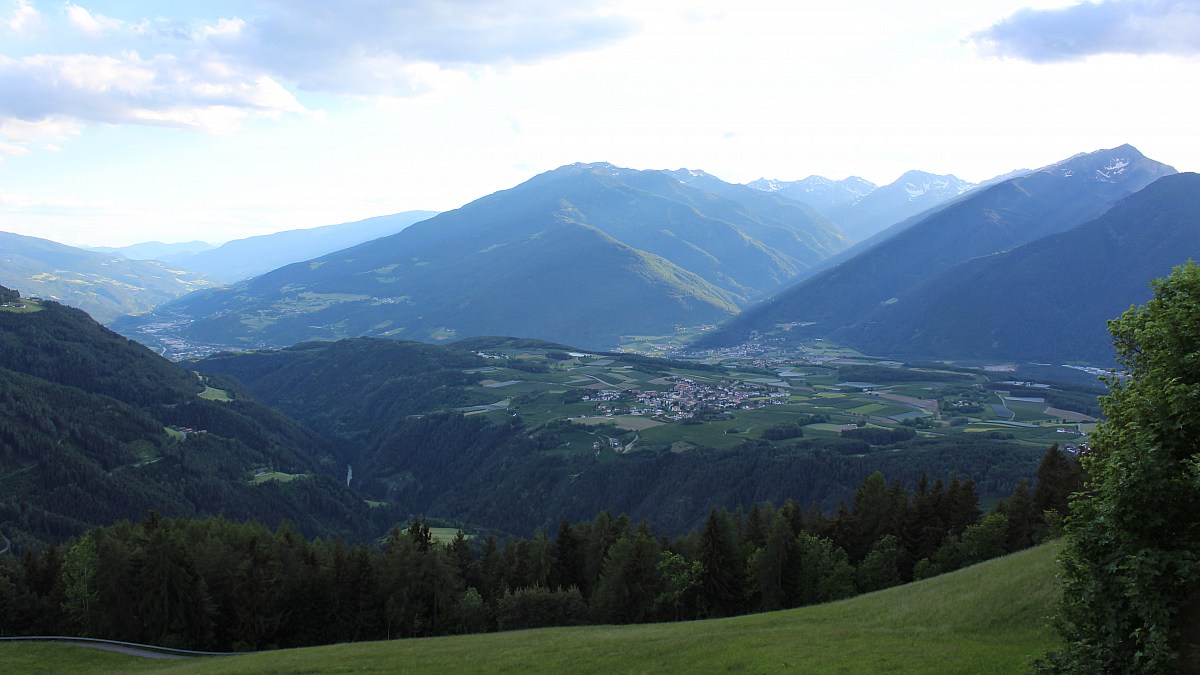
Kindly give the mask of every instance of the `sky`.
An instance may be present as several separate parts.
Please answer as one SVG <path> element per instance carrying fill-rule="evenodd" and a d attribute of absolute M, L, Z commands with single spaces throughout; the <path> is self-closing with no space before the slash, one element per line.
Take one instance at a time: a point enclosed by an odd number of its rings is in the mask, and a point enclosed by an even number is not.
<path fill-rule="evenodd" d="M 913 168 L 975 181 L 1126 143 L 1182 171 L 1200 170 L 1200 130 L 1192 98 L 1200 75 L 1200 2 L 1193 0 L 719 0 L 498 0 L 140 0 L 0 0 L 0 229 L 75 245 L 121 246 L 146 241 L 223 241 L 276 231 L 319 226 L 410 210 L 449 210 L 567 163 L 602 161 L 637 169 L 700 169 L 729 182 L 858 176 L 883 185 Z"/>

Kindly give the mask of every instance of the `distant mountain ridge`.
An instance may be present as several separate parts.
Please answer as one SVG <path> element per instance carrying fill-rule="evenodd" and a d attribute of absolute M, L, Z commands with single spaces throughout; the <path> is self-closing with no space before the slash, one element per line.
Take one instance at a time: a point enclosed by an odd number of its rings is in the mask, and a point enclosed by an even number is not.
<path fill-rule="evenodd" d="M 761 178 L 746 184 L 750 188 L 767 192 L 774 192 L 780 195 L 806 204 L 823 214 L 828 214 L 835 209 L 856 203 L 880 187 L 870 181 L 854 176 L 841 180 L 834 180 L 814 175 L 799 181 L 783 181 Z"/>
<path fill-rule="evenodd" d="M 601 163 L 568 165 L 410 227 L 397 234 L 274 271 L 227 289 L 195 295 L 162 310 L 184 324 L 175 334 L 196 342 L 232 346 L 284 346 L 308 340 L 366 335 L 431 341 L 480 335 L 513 334 L 594 348 L 615 346 L 622 335 L 659 335 L 673 332 L 676 326 L 719 321 L 755 298 L 762 297 L 847 244 L 837 227 L 808 208 L 786 199 L 705 177 L 707 190 L 685 184 L 667 172 L 629 170 Z"/>
<path fill-rule="evenodd" d="M 190 254 L 213 249 L 215 246 L 206 242 L 198 241 L 171 243 L 165 243 L 157 241 L 151 241 L 120 247 L 89 246 L 81 247 L 87 250 L 99 252 L 116 254 L 132 260 L 145 260 L 156 259 L 161 260 L 173 255 Z"/>
<path fill-rule="evenodd" d="M 760 179 L 747 184 L 751 188 L 775 193 L 807 204 L 826 217 L 838 224 L 851 242 L 859 242 L 893 224 L 937 206 L 960 195 L 977 185 L 950 175 L 940 175 L 914 170 L 905 173 L 894 182 L 881 187 L 855 176 L 837 182 L 820 176 L 811 176 L 801 181 L 788 182 Z"/>
<path fill-rule="evenodd" d="M 967 260 L 926 281 L 864 321 L 839 333 L 839 337 L 864 349 L 887 354 L 1017 359 L 1031 361 L 1111 363 L 1114 356 L 1105 323 L 1131 306 L 1143 304 L 1151 298 L 1150 280 L 1168 275 L 1173 267 L 1200 256 L 1200 174 L 1184 173 L 1164 177 L 1117 203 L 1099 218 L 1062 233 L 1046 237 L 1005 252 Z"/>
<path fill-rule="evenodd" d="M 790 287 L 740 314 L 696 343 L 699 347 L 741 343 L 754 331 L 798 339 L 807 334 L 829 334 L 866 320 L 880 307 L 894 302 L 914 287 L 964 260 L 1013 248 L 1046 236 L 1069 230 L 1102 214 L 1118 201 L 1163 176 L 1176 173 L 1173 168 L 1147 158 L 1130 145 L 1082 155 L 967 194 L 837 265 Z M 780 325 L 797 329 L 781 331 Z"/>
<path fill-rule="evenodd" d="M 305 229 L 290 230 L 229 241 L 220 246 L 197 251 L 171 252 L 158 256 L 163 260 L 203 274 L 226 283 L 232 283 L 264 273 L 292 263 L 304 261 L 381 237 L 395 234 L 411 224 L 425 220 L 438 214 L 432 211 L 407 211 L 358 221 Z"/>
<path fill-rule="evenodd" d="M 158 305 L 196 290 L 213 286 L 214 282 L 199 274 L 156 261 L 129 260 L 119 255 L 84 250 L 44 239 L 0 231 L 0 284 L 20 291 L 25 295 L 43 297 L 82 309 L 98 321 L 107 322 L 123 315 L 144 313 Z"/>

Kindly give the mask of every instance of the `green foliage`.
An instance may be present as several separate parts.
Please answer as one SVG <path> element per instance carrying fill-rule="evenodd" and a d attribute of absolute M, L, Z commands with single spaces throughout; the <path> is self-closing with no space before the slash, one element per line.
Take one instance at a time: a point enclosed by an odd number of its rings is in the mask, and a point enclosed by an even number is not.
<path fill-rule="evenodd" d="M 475 551 L 463 533 L 441 542 L 422 518 L 394 528 L 376 547 L 304 540 L 289 524 L 275 530 L 220 519 L 172 520 L 152 512 L 143 521 L 96 528 L 65 548 L 25 554 L 20 565 L 0 565 L 0 592 L 8 601 L 0 628 L 27 635 L 84 631 L 100 637 L 220 650 L 260 648 L 582 623 L 589 619 L 612 624 L 699 618 L 820 603 L 891 586 L 910 578 L 903 561 L 921 542 L 909 538 L 945 533 L 945 545 L 918 567 L 918 577 L 1003 553 L 1004 517 L 995 513 L 982 523 L 966 522 L 977 515 L 969 485 L 957 480 L 921 487 L 911 502 L 905 489 L 875 473 L 857 490 L 854 507 L 827 518 L 815 510 L 806 517 L 792 501 L 777 510 L 770 504 L 754 504 L 748 512 L 711 509 L 703 529 L 671 542 L 644 523 L 634 528 L 627 517 L 603 512 L 590 521 L 561 523 L 553 543 L 544 533 L 500 544 L 490 535 Z M 846 549 L 868 551 L 857 566 Z"/>
<path fill-rule="evenodd" d="M 703 581 L 704 567 L 698 560 L 688 560 L 683 556 L 668 550 L 662 550 L 655 568 L 660 582 L 660 592 L 655 601 L 655 611 L 660 618 L 671 620 L 680 620 L 697 616 L 699 612 L 699 594 Z"/>
<path fill-rule="evenodd" d="M 660 589 L 658 566 L 660 562 L 658 546 L 650 534 L 639 530 L 625 535 L 610 547 L 605 558 L 604 569 L 593 597 L 593 614 L 599 623 L 642 623 L 657 617 L 655 611 Z"/>
<path fill-rule="evenodd" d="M 877 673 L 970 673 L 974 675 L 1004 675 L 1025 671 L 1030 656 L 1054 644 L 1043 619 L 1059 595 L 1053 569 L 1058 546 L 1045 546 L 937 578 L 831 604 L 710 621 L 545 629 L 524 632 L 334 645 L 317 648 L 272 651 L 251 655 L 175 662 L 145 659 L 62 645 L 0 643 L 0 671 L 21 672 L 112 673 L 143 669 L 188 672 L 392 672 L 399 670 L 440 673 L 551 672 L 605 673 L 646 671 L 693 672 L 702 663 L 705 670 L 728 672 Z"/>
<path fill-rule="evenodd" d="M 872 445 L 888 445 L 910 440 L 916 437 L 916 433 L 913 429 L 906 427 L 891 428 L 863 427 L 859 428 L 841 430 L 840 435 L 844 438 L 862 440 Z"/>
<path fill-rule="evenodd" d="M 92 635 L 93 607 L 99 602 L 99 594 L 96 585 L 97 561 L 97 551 L 95 538 L 89 533 L 73 545 L 64 557 L 62 572 L 65 599 L 63 605 L 64 613 L 75 628 L 77 634 L 83 636 Z"/>
<path fill-rule="evenodd" d="M 762 438 L 766 440 L 775 441 L 785 440 L 802 437 L 804 434 L 803 427 L 796 423 L 781 423 L 763 430 L 762 434 Z"/>
<path fill-rule="evenodd" d="M 1083 468 L 1077 459 L 1066 456 L 1055 443 L 1048 450 L 1037 470 L 1037 482 L 1032 496 L 1033 506 L 1039 513 L 1054 511 L 1064 516 L 1070 515 L 1070 496 L 1080 490 L 1084 482 Z"/>
<path fill-rule="evenodd" d="M 959 537 L 952 536 L 929 558 L 919 561 L 914 570 L 914 579 L 922 579 L 942 574 L 1002 555 L 1006 552 L 1006 539 L 1008 535 L 1008 517 L 1001 513 L 994 512 L 987 515 L 982 522 L 968 526 Z"/>
<path fill-rule="evenodd" d="M 703 569 L 701 582 L 706 606 L 705 611 L 710 616 L 728 616 L 740 611 L 743 568 L 739 563 L 738 548 L 727 516 L 720 513 L 714 508 L 710 512 L 699 538 L 697 558 Z"/>
<path fill-rule="evenodd" d="M 1067 547 L 1062 561 L 1065 585 L 1059 625 L 1066 646 L 1042 665 L 1053 672 L 1195 672 L 1200 665 L 1200 611 L 1200 523 L 1194 508 L 1200 501 L 1200 469 L 1195 440 L 1200 434 L 1200 269 L 1190 262 L 1154 284 L 1154 298 L 1144 306 L 1132 308 L 1108 324 L 1125 377 L 1110 376 L 1110 394 L 1102 399 L 1106 419 L 1094 433 L 1092 449 L 1082 461 L 1090 479 L 1071 503 L 1073 515 L 1067 522 Z"/>
<path fill-rule="evenodd" d="M 869 592 L 891 587 L 902 583 L 900 568 L 902 552 L 899 539 L 895 535 L 887 534 L 876 540 L 868 554 L 855 570 L 855 583 L 859 592 Z"/>
<path fill-rule="evenodd" d="M 587 607 L 578 589 L 574 588 L 556 591 L 543 587 L 529 587 L 507 593 L 499 599 L 497 606 L 497 625 L 500 630 L 508 630 L 532 628 L 546 626 L 564 626 L 581 625 L 587 622 Z"/>

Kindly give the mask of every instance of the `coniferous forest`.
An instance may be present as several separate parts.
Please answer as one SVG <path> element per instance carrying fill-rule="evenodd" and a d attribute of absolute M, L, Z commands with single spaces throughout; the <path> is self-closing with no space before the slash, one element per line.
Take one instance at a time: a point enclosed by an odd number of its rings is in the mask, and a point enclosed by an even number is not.
<path fill-rule="evenodd" d="M 734 511 L 712 509 L 701 527 L 676 538 L 607 511 L 583 522 L 562 521 L 552 536 L 542 531 L 529 538 L 465 537 L 461 531 L 450 541 L 436 541 L 427 522 L 417 520 L 371 544 L 348 544 L 339 539 L 307 539 L 287 522 L 273 531 L 261 524 L 216 518 L 166 518 L 153 511 L 140 521 L 97 527 L 64 544 L 0 560 L 0 634 L 72 634 L 205 650 L 236 651 L 560 625 L 688 620 L 781 609 L 833 600 L 939 574 L 1030 546 L 1059 531 L 1069 495 L 1081 482 L 1079 463 L 1052 446 L 1043 459 L 1033 491 L 1024 481 L 982 518 L 975 486 L 971 480 L 922 478 L 910 489 L 875 472 L 860 484 L 852 500 L 832 515 L 789 501 L 778 507 L 762 502 Z"/>

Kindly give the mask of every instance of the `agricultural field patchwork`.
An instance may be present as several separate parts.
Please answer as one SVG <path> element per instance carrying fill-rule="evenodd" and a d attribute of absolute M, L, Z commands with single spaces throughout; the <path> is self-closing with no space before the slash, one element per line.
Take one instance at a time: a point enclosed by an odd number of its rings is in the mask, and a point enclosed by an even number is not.
<path fill-rule="evenodd" d="M 1095 419 L 1084 412 L 1055 407 L 1046 398 L 1056 390 L 1045 384 L 1047 395 L 1027 396 L 1024 388 L 1012 392 L 985 369 L 906 365 L 896 361 L 863 357 L 827 344 L 776 356 L 662 360 L 623 354 L 554 353 L 545 349 L 497 349 L 486 352 L 498 365 L 465 371 L 476 379 L 470 395 L 490 403 L 459 409 L 466 414 L 488 414 L 498 419 L 519 415 L 533 433 L 541 433 L 553 452 L 630 453 L 648 449 L 678 452 L 697 447 L 727 450 L 751 440 L 790 445 L 802 438 L 839 437 L 854 429 L 913 429 L 920 438 L 950 438 L 959 434 L 984 435 L 1037 445 L 1084 443 Z"/>

